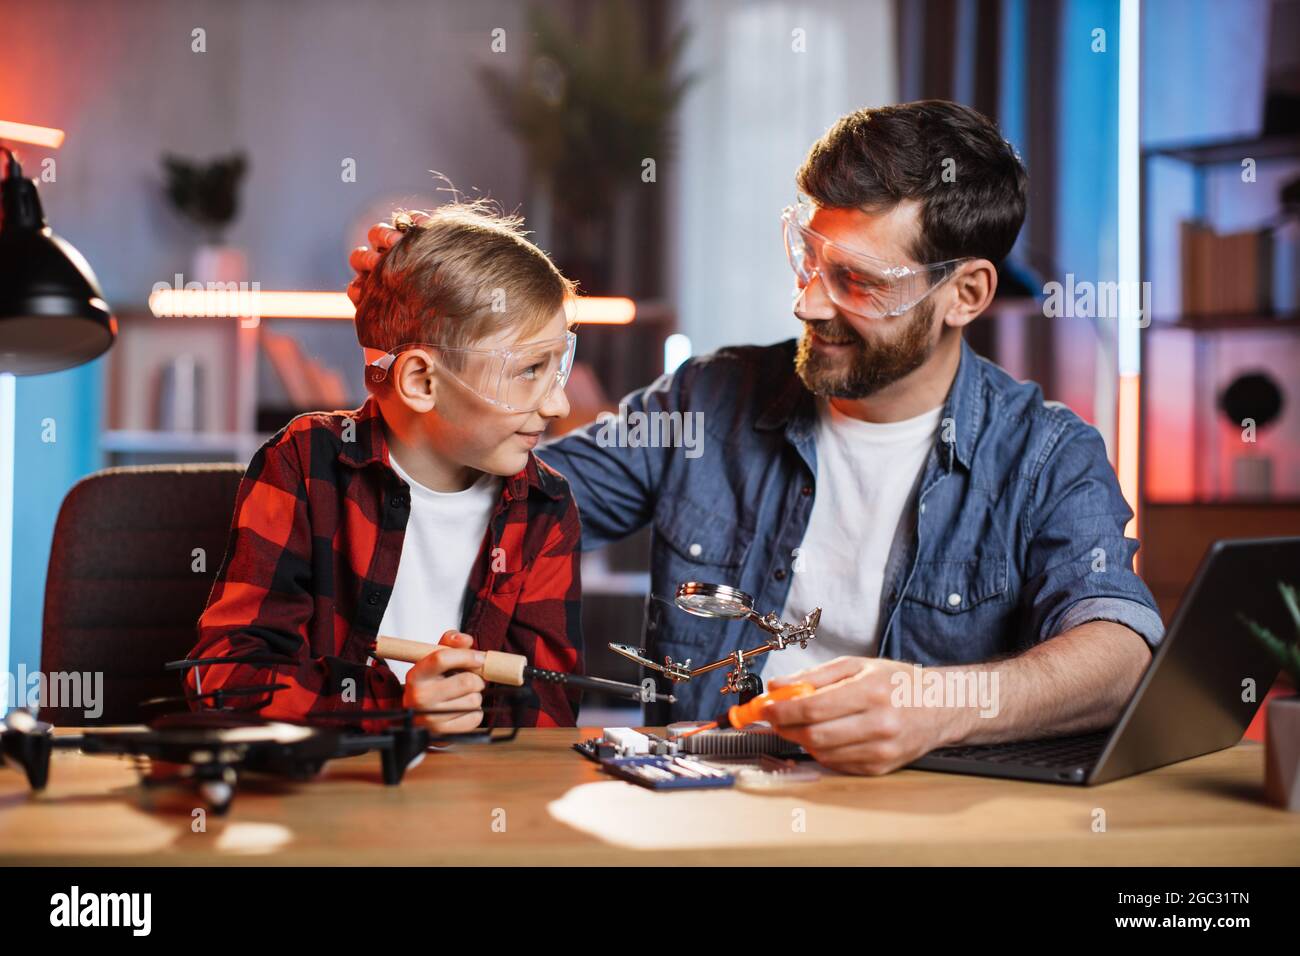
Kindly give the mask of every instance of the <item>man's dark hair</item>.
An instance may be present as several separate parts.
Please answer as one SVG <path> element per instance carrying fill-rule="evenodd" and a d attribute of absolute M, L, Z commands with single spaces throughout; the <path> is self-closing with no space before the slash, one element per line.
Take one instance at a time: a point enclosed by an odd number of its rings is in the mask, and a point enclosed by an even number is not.
<path fill-rule="evenodd" d="M 1010 250 L 1025 218 L 1027 174 L 1016 152 L 989 119 L 973 109 L 946 100 L 924 100 L 906 104 L 859 110 L 843 117 L 812 146 L 796 177 L 799 189 L 820 207 L 857 208 L 867 212 L 887 211 L 906 199 L 920 201 L 921 232 L 910 251 L 920 264 L 970 256 L 1000 262 Z M 952 169 L 948 182 L 944 180 L 945 169 Z"/>

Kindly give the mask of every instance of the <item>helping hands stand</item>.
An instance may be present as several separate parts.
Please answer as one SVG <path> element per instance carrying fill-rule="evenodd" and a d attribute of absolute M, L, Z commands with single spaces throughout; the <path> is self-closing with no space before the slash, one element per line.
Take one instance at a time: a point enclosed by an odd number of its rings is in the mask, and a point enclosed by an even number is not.
<path fill-rule="evenodd" d="M 681 609 L 696 616 L 717 619 L 747 619 L 771 635 L 763 645 L 747 650 L 739 649 L 716 661 L 693 669 L 691 660 L 675 663 L 669 655 L 662 665 L 646 658 L 641 650 L 624 644 L 609 643 L 610 650 L 661 673 L 671 682 L 680 682 L 731 665 L 720 694 L 736 693 L 743 705 L 763 692 L 761 677 L 749 669 L 748 663 L 752 658 L 796 644 L 803 648 L 815 637 L 820 620 L 821 608 L 816 608 L 797 623 L 782 622 L 775 612 L 760 616 L 753 608 L 753 598 L 744 592 L 724 585 L 687 581 L 678 587 L 675 604 Z"/>

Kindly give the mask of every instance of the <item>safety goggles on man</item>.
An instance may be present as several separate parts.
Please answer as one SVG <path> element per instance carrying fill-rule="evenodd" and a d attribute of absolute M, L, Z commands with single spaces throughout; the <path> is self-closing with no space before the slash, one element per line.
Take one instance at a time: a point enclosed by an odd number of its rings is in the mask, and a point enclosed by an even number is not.
<path fill-rule="evenodd" d="M 893 265 L 828 238 L 810 227 L 809 223 L 816 208 L 808 202 L 801 201 L 783 210 L 782 217 L 785 245 L 790 263 L 796 275 L 799 294 L 816 278 L 821 280 L 824 290 L 835 305 L 847 312 L 868 318 L 884 318 L 903 314 L 920 302 L 970 258 L 964 257 L 916 267 Z"/>
<path fill-rule="evenodd" d="M 568 331 L 563 336 L 522 343 L 506 348 L 480 348 L 452 347 L 429 343 L 407 343 L 387 352 L 365 348 L 367 378 L 374 383 L 383 382 L 399 353 L 416 349 L 426 350 L 434 357 L 439 370 L 486 401 L 511 412 L 534 412 L 544 405 L 557 388 L 562 390 L 569 379 L 576 349 L 576 332 Z"/>

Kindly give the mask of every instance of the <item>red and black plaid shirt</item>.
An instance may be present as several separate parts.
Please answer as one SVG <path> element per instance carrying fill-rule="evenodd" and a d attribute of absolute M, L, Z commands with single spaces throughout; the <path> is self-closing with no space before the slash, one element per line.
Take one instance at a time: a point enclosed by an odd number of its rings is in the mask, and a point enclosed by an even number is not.
<path fill-rule="evenodd" d="M 391 468 L 379 408 L 372 398 L 355 412 L 315 413 L 298 417 L 255 454 L 239 488 L 227 552 L 199 626 L 199 639 L 191 658 L 274 653 L 294 657 L 296 665 L 211 665 L 199 668 L 203 691 L 271 683 L 290 685 L 269 697 L 229 698 L 230 707 L 255 709 L 269 718 L 300 720 L 313 713 L 401 707 L 403 687 L 386 664 L 366 664 L 394 586 L 410 510 L 409 488 Z M 461 630 L 475 638 L 474 648 L 522 654 L 536 667 L 576 673 L 581 669 L 579 522 L 576 505 L 565 479 L 532 455 L 525 469 L 506 480 L 467 584 Z M 536 685 L 541 710 L 525 710 L 524 725 L 571 726 L 576 724 L 577 695 L 553 684 Z M 461 587 L 461 582 L 429 582 L 431 587 Z M 189 671 L 185 683 L 193 691 L 196 673 Z"/>

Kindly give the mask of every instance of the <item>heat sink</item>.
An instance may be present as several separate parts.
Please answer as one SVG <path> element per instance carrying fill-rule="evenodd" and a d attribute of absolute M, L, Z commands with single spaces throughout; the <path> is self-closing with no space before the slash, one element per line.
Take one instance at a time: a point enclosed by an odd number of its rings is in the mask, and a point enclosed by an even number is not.
<path fill-rule="evenodd" d="M 769 727 L 747 727 L 740 729 L 717 729 L 692 734 L 680 740 L 679 744 L 683 752 L 691 754 L 722 756 L 786 755 L 800 752 L 799 745 L 780 737 Z M 697 725 L 684 723 L 671 725 L 668 729 L 670 734 L 679 733 Z"/>

